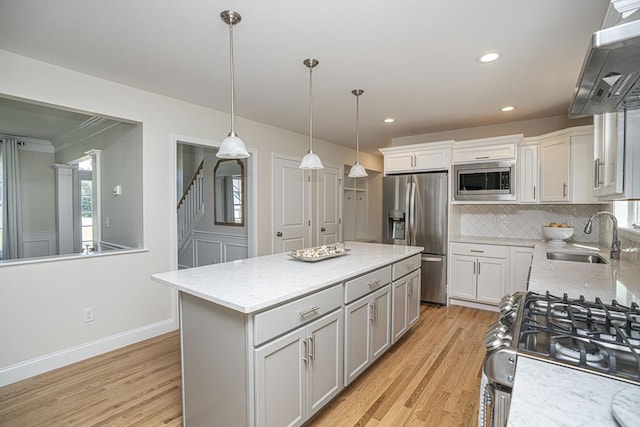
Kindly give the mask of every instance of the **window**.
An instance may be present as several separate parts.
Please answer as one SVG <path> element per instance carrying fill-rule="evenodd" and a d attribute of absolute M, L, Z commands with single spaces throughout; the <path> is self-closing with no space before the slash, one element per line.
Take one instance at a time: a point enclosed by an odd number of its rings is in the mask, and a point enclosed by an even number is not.
<path fill-rule="evenodd" d="M 93 195 L 92 161 L 91 158 L 78 163 L 80 183 L 80 206 L 81 228 L 81 243 L 82 251 L 86 253 L 94 251 L 93 213 L 94 210 Z"/>
<path fill-rule="evenodd" d="M 618 221 L 619 227 L 633 229 L 640 232 L 640 201 L 616 201 L 614 204 L 614 213 Z"/>

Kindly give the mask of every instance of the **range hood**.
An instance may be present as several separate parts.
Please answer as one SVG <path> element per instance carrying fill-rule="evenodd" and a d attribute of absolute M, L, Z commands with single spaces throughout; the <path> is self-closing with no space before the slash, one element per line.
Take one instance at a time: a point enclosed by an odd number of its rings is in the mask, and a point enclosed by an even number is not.
<path fill-rule="evenodd" d="M 640 108 L 640 10 L 636 9 L 617 24 L 593 33 L 588 51 L 577 83 L 573 100 L 569 109 L 569 117 L 573 118 L 591 116 L 598 114 L 617 111 L 624 108 L 629 109 Z M 605 19 L 605 24 L 611 21 L 611 12 L 616 13 L 615 2 L 610 6 Z"/>

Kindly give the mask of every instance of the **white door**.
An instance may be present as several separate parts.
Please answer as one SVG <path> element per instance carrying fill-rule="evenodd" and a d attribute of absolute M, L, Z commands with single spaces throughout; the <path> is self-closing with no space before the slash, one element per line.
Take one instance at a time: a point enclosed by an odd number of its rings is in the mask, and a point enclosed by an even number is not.
<path fill-rule="evenodd" d="M 261 427 L 290 426 L 301 425 L 306 418 L 306 411 L 307 367 L 306 328 L 299 329 L 255 350 L 256 425 Z"/>
<path fill-rule="evenodd" d="M 484 258 L 478 258 L 477 267 L 477 300 L 479 301 L 498 304 L 506 292 L 506 262 L 504 259 Z"/>
<path fill-rule="evenodd" d="M 372 294 L 372 306 L 373 312 L 371 330 L 371 360 L 374 361 L 386 351 L 391 346 L 391 286 L 389 285 L 380 289 Z"/>
<path fill-rule="evenodd" d="M 333 244 L 341 241 L 340 228 L 341 208 L 340 210 L 341 192 L 341 182 L 342 170 L 334 166 L 325 165 L 324 169 L 318 170 L 318 225 L 318 245 Z"/>
<path fill-rule="evenodd" d="M 308 372 L 308 396 L 309 404 L 307 414 L 308 418 L 320 409 L 343 389 L 343 331 L 342 322 L 343 314 L 341 309 L 324 318 L 317 321 L 308 326 L 308 361 L 310 368 Z"/>
<path fill-rule="evenodd" d="M 345 313 L 345 385 L 347 385 L 352 381 L 368 367 L 370 363 L 370 334 L 371 332 L 370 319 L 373 313 L 371 309 L 371 298 L 365 297 L 346 306 Z"/>
<path fill-rule="evenodd" d="M 420 314 L 421 271 L 417 270 L 408 276 L 407 293 L 407 321 L 409 327 L 414 325 L 419 320 Z"/>
<path fill-rule="evenodd" d="M 476 299 L 476 258 L 474 257 L 463 255 L 452 255 L 450 258 L 451 285 L 450 289 L 452 297 L 458 297 L 468 299 Z"/>
<path fill-rule="evenodd" d="M 407 330 L 407 309 L 408 281 L 408 276 L 392 283 L 393 291 L 393 309 L 392 337 L 394 342 L 404 334 Z"/>
<path fill-rule="evenodd" d="M 298 168 L 300 160 L 273 155 L 273 253 L 286 252 L 311 246 L 309 207 L 309 186 L 308 175 L 305 171 Z"/>
<path fill-rule="evenodd" d="M 540 166 L 541 172 L 540 181 L 540 202 L 569 202 L 569 173 L 570 151 L 570 141 L 569 137 L 559 137 L 547 142 L 543 142 L 540 147 Z"/>

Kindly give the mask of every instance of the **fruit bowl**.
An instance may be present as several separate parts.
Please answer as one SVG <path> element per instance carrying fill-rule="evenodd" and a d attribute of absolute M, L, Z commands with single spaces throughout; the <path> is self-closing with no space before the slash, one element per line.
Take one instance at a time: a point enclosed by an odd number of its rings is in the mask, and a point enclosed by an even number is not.
<path fill-rule="evenodd" d="M 542 232 L 546 239 L 549 239 L 549 243 L 557 245 L 563 245 L 567 244 L 563 241 L 569 238 L 574 234 L 574 228 L 570 227 L 556 227 L 542 226 Z"/>

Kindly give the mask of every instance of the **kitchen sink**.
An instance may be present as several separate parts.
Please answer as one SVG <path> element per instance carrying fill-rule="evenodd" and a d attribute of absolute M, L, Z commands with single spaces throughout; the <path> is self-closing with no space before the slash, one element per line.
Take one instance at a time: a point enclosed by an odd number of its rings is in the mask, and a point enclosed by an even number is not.
<path fill-rule="evenodd" d="M 557 252 L 547 252 L 547 259 L 554 260 L 567 261 L 587 263 L 598 264 L 607 264 L 608 262 L 598 254 L 586 253 L 579 253 Z"/>

